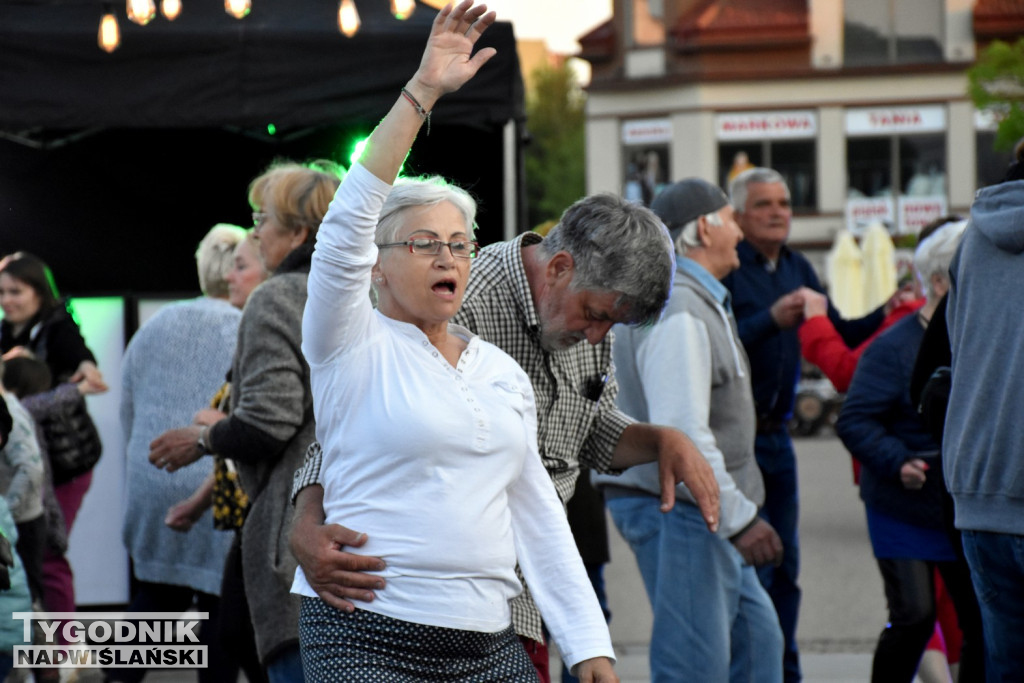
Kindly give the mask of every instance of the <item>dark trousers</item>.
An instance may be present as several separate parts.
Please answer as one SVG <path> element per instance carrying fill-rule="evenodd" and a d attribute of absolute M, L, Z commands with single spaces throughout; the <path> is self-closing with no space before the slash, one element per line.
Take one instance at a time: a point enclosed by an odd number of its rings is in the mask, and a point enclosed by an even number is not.
<path fill-rule="evenodd" d="M 938 570 L 954 603 L 963 637 L 959 675 L 959 681 L 984 681 L 984 656 L 980 614 L 971 583 L 970 574 L 965 562 L 932 562 L 920 560 L 882 558 L 877 560 L 883 579 L 889 612 L 889 622 L 881 633 L 875 652 L 872 669 L 872 683 L 912 683 L 922 655 L 933 632 L 936 617 L 934 575 L 934 569 Z"/>
<path fill-rule="evenodd" d="M 774 527 L 782 542 L 784 551 L 783 562 L 778 568 L 770 565 L 758 569 L 758 577 L 771 598 L 777 612 L 784 639 L 783 667 L 785 683 L 798 683 L 802 677 L 796 638 L 797 624 L 802 592 L 797 582 L 800 568 L 800 550 L 798 532 L 799 507 L 796 459 L 790 436 L 783 428 L 776 432 L 756 435 L 755 455 L 764 480 L 765 500 L 759 514 Z"/>
<path fill-rule="evenodd" d="M 209 619 L 203 622 L 198 633 L 199 643 L 208 646 L 208 667 L 197 669 L 199 683 L 230 683 L 237 680 L 239 669 L 237 662 L 226 654 L 216 637 L 220 617 L 219 600 L 216 596 L 196 591 L 188 587 L 137 581 L 135 594 L 127 610 L 131 612 L 184 612 L 194 604 L 200 612 L 209 612 Z M 138 683 L 146 676 L 147 669 L 135 668 L 131 669 L 105 669 L 107 680 L 125 683 Z"/>

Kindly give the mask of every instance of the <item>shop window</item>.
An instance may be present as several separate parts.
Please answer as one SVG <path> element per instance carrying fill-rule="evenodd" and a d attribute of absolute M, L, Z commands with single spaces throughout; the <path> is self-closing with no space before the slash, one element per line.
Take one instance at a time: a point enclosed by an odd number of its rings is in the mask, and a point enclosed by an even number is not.
<path fill-rule="evenodd" d="M 627 200 L 641 203 L 646 206 L 650 206 L 652 200 L 669 181 L 668 146 L 662 143 L 642 146 L 625 147 L 623 152 L 625 161 L 624 178 L 622 196 Z"/>
<path fill-rule="evenodd" d="M 847 228 L 857 235 L 871 222 L 882 222 L 894 234 L 915 234 L 930 220 L 947 213 L 945 151 L 945 136 L 940 133 L 924 134 L 852 137 L 847 140 L 848 177 Z"/>
<path fill-rule="evenodd" d="M 806 213 L 815 212 L 817 207 L 816 186 L 816 143 L 812 140 L 760 140 L 762 141 L 719 142 L 718 163 L 720 185 L 727 190 L 731 179 L 747 168 L 759 166 L 775 169 L 784 177 L 790 190 L 792 207 L 795 213 Z"/>
<path fill-rule="evenodd" d="M 945 20 L 945 4 L 934 0 L 857 0 L 844 2 L 844 65 L 849 66 L 871 66 L 887 64 L 931 63 L 943 61 L 943 28 Z"/>
<path fill-rule="evenodd" d="M 913 197 L 946 196 L 944 134 L 922 134 L 920 135 L 865 137 L 850 138 L 847 142 L 848 180 L 848 197 L 853 198 L 893 197 L 893 185 L 897 187 L 896 195 Z"/>

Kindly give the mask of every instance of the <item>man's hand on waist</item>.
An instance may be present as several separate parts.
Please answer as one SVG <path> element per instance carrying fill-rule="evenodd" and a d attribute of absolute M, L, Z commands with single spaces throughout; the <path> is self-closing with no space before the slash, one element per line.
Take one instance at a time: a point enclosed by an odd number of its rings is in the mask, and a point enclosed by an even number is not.
<path fill-rule="evenodd" d="M 384 578 L 362 572 L 381 571 L 386 567 L 380 558 L 357 555 L 343 550 L 347 547 L 357 548 L 365 544 L 368 536 L 335 524 L 324 525 L 323 488 L 318 485 L 310 485 L 300 491 L 295 502 L 295 513 L 289 540 L 291 550 L 303 570 L 306 580 L 322 600 L 336 608 L 349 613 L 355 609 L 354 601 L 371 602 L 375 596 L 373 591 L 385 588 Z"/>

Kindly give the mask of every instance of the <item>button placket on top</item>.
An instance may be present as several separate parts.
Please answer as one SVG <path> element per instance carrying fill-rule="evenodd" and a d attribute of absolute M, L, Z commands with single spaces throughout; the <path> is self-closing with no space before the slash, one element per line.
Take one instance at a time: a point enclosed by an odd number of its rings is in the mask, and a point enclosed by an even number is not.
<path fill-rule="evenodd" d="M 459 389 L 459 394 L 463 399 L 470 411 L 473 422 L 473 446 L 475 450 L 484 451 L 488 449 L 491 431 L 490 424 L 478 398 L 464 375 L 467 367 L 478 351 L 476 344 L 471 340 L 467 347 L 460 355 L 458 366 L 454 368 L 447 361 L 427 340 L 423 340 L 422 344 L 443 367 L 448 374 L 453 377 Z"/>

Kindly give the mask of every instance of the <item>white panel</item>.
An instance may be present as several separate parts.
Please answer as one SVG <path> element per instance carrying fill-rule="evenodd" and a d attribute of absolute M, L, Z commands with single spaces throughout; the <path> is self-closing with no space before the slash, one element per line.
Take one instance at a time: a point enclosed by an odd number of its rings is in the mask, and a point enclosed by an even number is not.
<path fill-rule="evenodd" d="M 67 557 L 73 569 L 76 602 L 80 605 L 115 604 L 127 603 L 129 595 L 128 554 L 123 544 L 121 532 L 124 509 L 125 470 L 124 445 L 119 422 L 119 408 L 121 392 L 121 363 L 124 347 L 124 302 L 122 298 L 105 297 L 101 298 L 76 298 L 72 302 L 86 342 L 96 357 L 98 366 L 111 390 L 101 395 L 86 397 L 89 411 L 97 426 L 103 443 L 103 454 L 93 471 L 93 480 L 73 526 Z"/>

